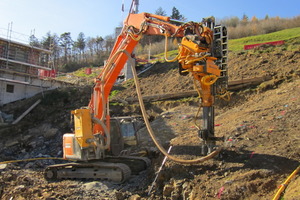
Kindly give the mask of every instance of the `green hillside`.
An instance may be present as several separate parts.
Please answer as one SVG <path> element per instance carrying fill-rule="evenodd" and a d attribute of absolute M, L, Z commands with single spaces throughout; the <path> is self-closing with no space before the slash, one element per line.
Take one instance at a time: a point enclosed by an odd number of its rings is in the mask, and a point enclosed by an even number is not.
<path fill-rule="evenodd" d="M 244 45 L 269 42 L 283 40 L 286 42 L 285 46 L 289 46 L 289 48 L 293 49 L 297 47 L 295 46 L 300 44 L 300 27 L 296 27 L 298 28 L 287 29 L 280 31 L 267 34 L 260 35 L 247 37 L 231 40 L 229 40 L 229 50 L 232 51 L 239 51 L 243 50 Z"/>

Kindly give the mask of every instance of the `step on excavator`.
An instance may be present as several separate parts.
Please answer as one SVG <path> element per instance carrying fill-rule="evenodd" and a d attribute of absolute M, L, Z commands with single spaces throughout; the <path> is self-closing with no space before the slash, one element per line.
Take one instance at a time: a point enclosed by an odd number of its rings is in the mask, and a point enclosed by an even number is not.
<path fill-rule="evenodd" d="M 168 154 L 165 150 L 157 141 L 146 115 L 136 74 L 135 67 L 132 66 L 138 96 L 145 123 L 152 139 L 162 153 L 174 161 L 186 164 L 199 163 L 211 158 L 219 153 L 220 148 L 216 148 L 216 138 L 214 134 L 214 100 L 216 96 L 223 98 L 228 97 L 227 88 L 228 83 L 227 68 L 227 34 L 226 27 L 219 25 L 215 25 L 214 17 L 204 18 L 202 22 L 181 22 L 173 20 L 168 17 L 145 13 L 134 14 L 130 13 L 125 20 L 123 28 L 101 73 L 97 76 L 90 101 L 87 107 L 82 108 L 71 111 L 74 119 L 74 133 L 66 133 L 63 137 L 63 153 L 65 159 L 75 160 L 75 162 L 48 166 L 45 170 L 44 177 L 49 180 L 70 178 L 91 179 L 101 179 L 108 180 L 120 183 L 125 181 L 133 174 L 137 174 L 141 171 L 145 170 L 150 165 L 150 161 L 147 157 L 125 156 L 120 156 L 119 153 L 123 150 L 122 135 L 120 128 L 121 119 L 110 118 L 108 97 L 111 90 L 126 62 L 132 60 L 132 54 L 136 46 L 143 35 L 161 35 L 165 36 L 165 58 L 167 62 L 178 62 L 179 74 L 184 75 L 191 74 L 196 88 L 199 94 L 200 106 L 202 109 L 202 125 L 198 127 L 198 134 L 202 142 L 202 153 L 203 157 L 193 160 L 182 160 Z M 178 49 L 178 55 L 173 59 L 169 60 L 167 56 L 167 47 L 169 38 L 176 38 L 181 40 Z"/>

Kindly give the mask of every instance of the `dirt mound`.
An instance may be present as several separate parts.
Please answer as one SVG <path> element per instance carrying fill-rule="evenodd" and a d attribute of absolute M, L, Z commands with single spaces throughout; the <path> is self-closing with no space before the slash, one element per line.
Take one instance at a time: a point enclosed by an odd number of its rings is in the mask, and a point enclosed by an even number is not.
<path fill-rule="evenodd" d="M 196 165 L 181 165 L 167 161 L 152 190 L 148 196 L 149 189 L 164 156 L 153 159 L 152 168 L 138 176 L 134 176 L 126 183 L 117 185 L 103 181 L 89 181 L 67 180 L 49 183 L 43 179 L 42 171 L 48 165 L 63 161 L 49 160 L 40 160 L 0 165 L 0 198 L 6 199 L 139 199 L 271 199 L 278 187 L 299 164 L 300 158 L 300 118 L 300 78 L 300 53 L 296 51 L 270 52 L 262 52 L 258 49 L 247 53 L 229 53 L 229 70 L 230 80 L 266 75 L 271 75 L 273 79 L 255 88 L 249 88 L 243 91 L 232 93 L 232 99 L 229 103 L 218 102 L 216 106 L 216 118 L 215 123 L 217 136 L 224 136 L 226 147 L 218 158 Z M 71 88 L 54 91 L 41 96 L 4 106 L 0 111 L 18 116 L 39 98 L 43 99 L 41 103 L 17 125 L 0 128 L 0 161 L 15 160 L 38 157 L 62 157 L 62 133 L 73 131 L 70 119 L 70 111 L 88 104 L 91 88 Z M 196 158 L 200 153 L 199 140 L 194 122 L 194 117 L 198 109 L 197 99 L 147 103 L 147 108 L 149 115 L 154 117 L 151 123 L 156 134 L 166 148 L 172 145 L 171 154 L 184 158 Z M 180 76 L 176 64 L 157 63 L 140 77 L 143 94 L 148 95 L 179 92 L 194 89 L 190 76 Z M 122 91 L 116 96 L 120 98 L 136 96 L 133 83 L 129 81 L 118 88 Z M 139 114 L 138 105 L 127 105 L 121 109 L 120 105 L 111 105 L 112 111 L 125 114 Z M 299 196 L 297 188 L 300 182 L 298 177 L 289 185 L 285 195 L 284 199 L 297 199 Z M 145 128 L 141 128 L 138 132 L 139 140 L 139 147 L 154 147 Z"/>
<path fill-rule="evenodd" d="M 157 62 L 159 63 L 154 64 L 150 69 L 143 73 L 139 75 L 139 79 L 141 86 L 141 91 L 144 96 L 151 95 L 169 93 L 184 92 L 182 91 L 192 90 L 193 88 L 192 80 L 190 76 L 180 76 L 178 68 L 178 63 L 161 63 Z M 119 86 L 117 89 L 121 91 L 114 98 L 122 99 L 126 99 L 130 97 L 137 97 L 134 83 L 132 79 L 131 79 Z"/>

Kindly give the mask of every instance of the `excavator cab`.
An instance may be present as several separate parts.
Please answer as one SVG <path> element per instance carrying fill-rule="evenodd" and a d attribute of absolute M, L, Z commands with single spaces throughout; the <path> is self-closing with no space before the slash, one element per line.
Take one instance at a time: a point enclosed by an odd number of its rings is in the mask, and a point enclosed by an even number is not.
<path fill-rule="evenodd" d="M 117 156 L 121 154 L 126 147 L 137 145 L 137 138 L 136 133 L 143 123 L 141 119 L 141 117 L 135 117 L 125 116 L 123 117 L 115 117 L 111 118 L 111 154 L 115 156 Z"/>

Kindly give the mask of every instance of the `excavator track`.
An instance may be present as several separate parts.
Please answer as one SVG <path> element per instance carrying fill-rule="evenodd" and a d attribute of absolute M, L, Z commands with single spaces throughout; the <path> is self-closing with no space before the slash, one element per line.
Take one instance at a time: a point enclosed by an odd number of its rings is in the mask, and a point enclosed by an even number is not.
<path fill-rule="evenodd" d="M 132 174 L 136 175 L 145 170 L 150 166 L 151 162 L 148 158 L 143 157 L 125 156 L 121 156 L 117 157 L 111 156 L 113 157 L 107 157 L 101 161 L 81 162 L 61 164 L 54 165 L 48 166 L 45 170 L 44 175 L 45 179 L 51 181 L 61 179 L 93 179 L 106 180 L 111 181 L 117 183 L 121 183 L 127 180 Z"/>
<path fill-rule="evenodd" d="M 104 160 L 108 162 L 111 162 L 116 163 L 116 162 L 125 164 L 126 165 L 129 167 L 132 173 L 132 174 L 136 175 L 138 174 L 142 171 L 146 170 L 151 164 L 151 160 L 145 157 L 129 156 L 113 156 L 111 157 L 106 157 Z"/>
<path fill-rule="evenodd" d="M 130 168 L 126 165 L 122 163 L 118 163 L 96 162 L 92 162 L 90 163 L 72 163 L 60 164 L 48 166 L 45 170 L 44 175 L 45 179 L 51 181 L 61 179 L 94 179 L 107 180 L 118 183 L 121 183 L 127 180 L 131 176 L 131 172 Z"/>

